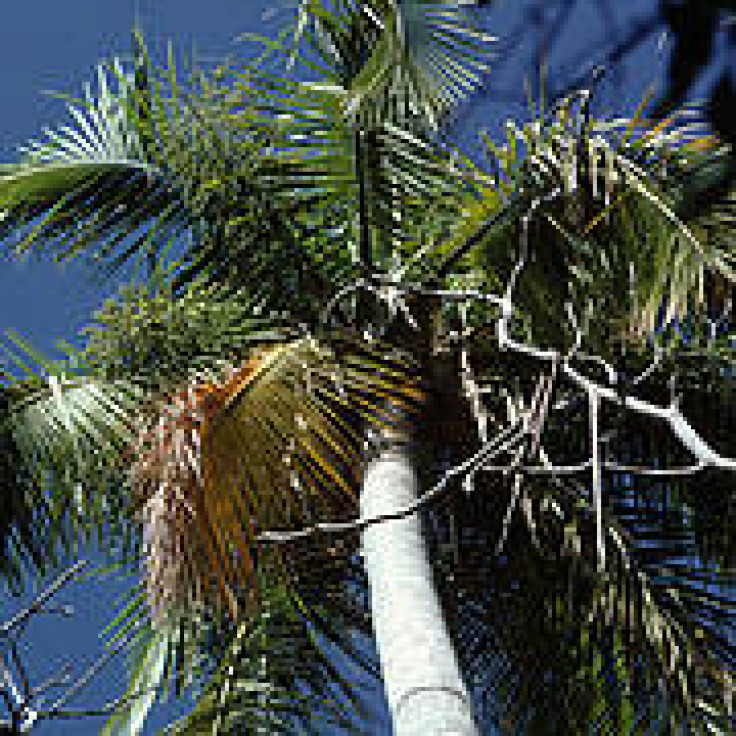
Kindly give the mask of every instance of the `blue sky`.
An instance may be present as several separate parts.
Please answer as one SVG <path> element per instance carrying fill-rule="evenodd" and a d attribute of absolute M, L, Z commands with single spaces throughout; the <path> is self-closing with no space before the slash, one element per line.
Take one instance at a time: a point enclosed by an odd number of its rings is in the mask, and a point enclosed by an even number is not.
<path fill-rule="evenodd" d="M 272 30 L 285 19 L 292 0 L 117 0 L 14 0 L 4 3 L 0 35 L 0 162 L 13 161 L 16 147 L 41 132 L 44 126 L 66 121 L 63 102 L 40 94 L 45 90 L 77 94 L 83 81 L 90 78 L 97 61 L 130 51 L 130 31 L 137 13 L 148 39 L 173 39 L 179 48 L 195 47 L 204 59 L 236 53 L 240 47 L 233 40 L 239 32 Z M 99 291 L 82 285 L 80 269 L 72 264 L 63 267 L 37 259 L 21 263 L 0 262 L 0 331 L 13 328 L 47 351 L 55 339 L 71 335 L 86 323 L 101 297 Z M 74 603 L 78 614 L 71 620 L 40 619 L 32 624 L 25 641 L 33 681 L 44 679 L 61 661 L 73 660 L 76 673 L 101 649 L 98 634 L 113 615 L 115 597 L 127 588 L 123 583 L 112 584 L 98 588 L 80 584 L 70 587 L 58 600 Z M 462 125 L 464 142 L 476 145 L 470 132 L 482 127 L 495 135 L 504 115 L 525 115 L 524 77 L 530 78 L 533 94 L 537 84 L 530 66 L 539 37 L 526 19 L 523 36 L 512 43 L 506 36 L 523 18 L 524 4 L 506 0 L 494 14 L 491 29 L 505 45 L 481 103 L 467 107 Z M 580 68 L 579 52 L 594 51 L 626 26 L 628 20 L 654 7 L 652 0 L 594 3 L 587 1 L 572 3 L 574 15 L 549 50 L 550 80 L 560 85 Z M 617 98 L 620 113 L 631 111 L 649 82 L 657 80 L 665 56 L 658 52 L 655 37 L 608 79 L 600 97 L 603 110 Z M 57 723 L 38 730 L 40 735 L 97 734 L 101 721 L 92 719 L 67 724 Z M 79 702 L 86 704 L 114 696 L 121 671 L 119 662 L 114 667 L 118 677 L 106 676 L 96 681 Z M 0 619 L 16 609 L 21 601 L 0 600 Z"/>

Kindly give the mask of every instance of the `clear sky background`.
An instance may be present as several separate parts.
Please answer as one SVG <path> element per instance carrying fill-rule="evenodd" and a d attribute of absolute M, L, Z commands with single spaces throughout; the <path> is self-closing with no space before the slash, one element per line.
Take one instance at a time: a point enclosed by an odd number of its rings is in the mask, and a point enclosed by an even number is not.
<path fill-rule="evenodd" d="M 62 101 L 42 96 L 44 89 L 77 95 L 99 60 L 130 53 L 130 32 L 137 14 L 148 41 L 172 39 L 181 50 L 195 46 L 201 59 L 220 58 L 243 48 L 232 40 L 245 31 L 271 32 L 288 19 L 293 0 L 137 0 L 4 0 L 0 25 L 0 162 L 14 161 L 16 147 L 42 132 L 44 126 L 67 122 Z M 487 89 L 478 102 L 464 107 L 461 122 L 462 140 L 474 149 L 478 139 L 470 132 L 484 127 L 496 138 L 503 117 L 527 115 L 523 79 L 528 78 L 534 96 L 538 90 L 538 78 L 533 70 L 536 50 L 546 47 L 551 89 L 563 88 L 609 42 L 622 34 L 632 18 L 641 17 L 656 6 L 655 0 L 561 0 L 542 3 L 505 0 L 487 17 L 490 30 L 500 37 L 497 63 L 489 78 Z M 81 286 L 81 271 L 72 265 L 61 267 L 35 258 L 23 263 L 0 262 L 0 333 L 13 328 L 47 351 L 56 339 L 70 336 L 86 323 L 102 295 L 98 290 Z M 24 641 L 33 682 L 40 682 L 63 661 L 73 661 L 76 674 L 102 649 L 98 634 L 113 616 L 115 596 L 128 589 L 126 583 L 114 582 L 104 586 L 72 585 L 58 599 L 74 603 L 77 613 L 71 620 L 40 619 L 32 624 Z M 660 81 L 667 48 L 654 36 L 607 78 L 598 97 L 599 109 L 631 113 L 649 83 Z M 109 674 L 96 680 L 77 702 L 86 706 L 114 697 L 123 672 L 120 659 Z M 41 736 L 98 734 L 100 718 L 66 724 L 57 722 L 37 730 Z M 3 590 L 0 594 L 0 621 L 26 600 L 10 600 Z M 555 15 L 567 13 L 567 21 L 545 41 L 545 34 Z M 151 722 L 146 734 L 167 721 L 169 712 Z M 95 561 L 97 552 L 88 549 L 88 557 Z M 372 731 L 380 735 L 383 725 Z"/>

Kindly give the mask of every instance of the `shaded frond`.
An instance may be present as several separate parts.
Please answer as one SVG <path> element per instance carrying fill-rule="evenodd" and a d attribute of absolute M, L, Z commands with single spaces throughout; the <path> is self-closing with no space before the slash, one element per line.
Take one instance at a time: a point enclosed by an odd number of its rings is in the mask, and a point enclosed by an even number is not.
<path fill-rule="evenodd" d="M 227 634 L 225 650 L 191 714 L 171 725 L 171 732 L 177 734 L 256 734 L 265 731 L 272 733 L 322 732 L 335 729 L 342 733 L 360 732 L 360 715 L 365 716 L 365 707 L 358 687 L 345 673 L 345 658 L 352 655 L 352 646 L 330 640 L 329 632 L 351 626 L 354 615 L 344 617 L 350 597 L 344 584 L 336 586 L 326 575 L 320 583 L 320 594 L 316 600 L 317 609 L 309 608 L 296 581 L 268 583 L 261 572 L 259 586 L 263 592 L 262 608 L 256 618 L 234 624 L 231 633 Z M 349 569 L 354 565 L 343 558 L 338 564 Z M 320 560 L 316 569 L 326 569 Z M 308 566 L 302 563 L 301 567 L 308 572 Z M 346 570 L 340 576 L 347 580 Z M 353 668 L 357 660 L 351 659 Z"/>
<path fill-rule="evenodd" d="M 354 552 L 325 555 L 325 550 L 300 545 L 299 556 L 283 556 L 280 550 L 267 551 L 260 559 L 257 575 L 261 606 L 248 617 L 233 621 L 210 610 L 194 607 L 180 616 L 171 610 L 159 621 L 151 620 L 144 584 L 135 585 L 127 596 L 127 601 L 105 632 L 110 647 L 125 636 L 131 679 L 120 709 L 107 723 L 103 734 L 140 734 L 155 703 L 192 693 L 196 703 L 191 713 L 168 726 L 167 733 L 257 733 L 264 728 L 285 733 L 316 729 L 328 724 L 350 733 L 366 715 L 366 704 L 353 676 L 377 678 L 377 666 L 355 636 L 370 631 L 370 622 L 364 602 L 365 574 Z"/>
<path fill-rule="evenodd" d="M 80 352 L 80 359 L 91 373 L 110 380 L 134 378 L 137 383 L 152 391 L 162 391 L 187 379 L 216 377 L 225 365 L 246 355 L 254 343 L 283 339 L 287 331 L 279 319 L 262 314 L 262 305 L 242 291 L 196 281 L 175 297 L 169 284 L 154 287 L 143 285 L 123 288 L 114 298 L 108 299 L 94 315 L 92 323 L 83 329 L 84 346 Z"/>
<path fill-rule="evenodd" d="M 580 319 L 589 307 L 607 318 L 590 324 L 587 337 L 598 352 L 609 350 L 612 338 L 649 336 L 694 309 L 705 309 L 705 280 L 714 276 L 732 285 L 735 279 L 733 230 L 722 220 L 725 210 L 721 202 L 691 218 L 682 213 L 690 176 L 728 156 L 728 149 L 709 136 L 694 116 L 684 114 L 677 124 L 649 128 L 636 121 L 586 121 L 581 113 L 563 105 L 545 125 L 535 122 L 519 127 L 510 123 L 508 144 L 492 149 L 498 170 L 498 190 L 510 196 L 511 215 L 523 215 L 537 201 L 534 215 L 528 225 L 503 223 L 479 242 L 471 261 L 485 273 L 499 275 L 504 283 L 522 252 L 521 243 L 527 238 L 530 257 L 521 274 L 515 302 L 525 315 L 533 315 L 533 335 L 558 343 L 565 302 L 570 302 Z M 491 212 L 499 196 L 495 189 L 483 196 Z M 510 237 L 520 243 L 511 250 L 507 246 Z M 543 333 L 549 325 L 558 335 Z M 539 206 L 546 195 L 552 199 Z"/>

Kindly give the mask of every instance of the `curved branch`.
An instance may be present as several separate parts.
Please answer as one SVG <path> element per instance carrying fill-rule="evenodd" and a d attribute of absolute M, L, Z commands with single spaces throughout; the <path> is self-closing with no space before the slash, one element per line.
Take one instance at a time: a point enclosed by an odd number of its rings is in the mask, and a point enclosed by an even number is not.
<path fill-rule="evenodd" d="M 368 527 L 381 522 L 401 519 L 411 515 L 443 493 L 451 479 L 471 471 L 486 459 L 497 457 L 515 446 L 526 433 L 523 421 L 519 420 L 508 427 L 487 443 L 476 453 L 462 463 L 449 470 L 435 485 L 410 504 L 389 514 L 384 514 L 342 522 L 323 522 L 295 531 L 267 531 L 258 535 L 258 541 L 264 543 L 283 543 L 319 534 L 328 534 L 361 531 Z"/>

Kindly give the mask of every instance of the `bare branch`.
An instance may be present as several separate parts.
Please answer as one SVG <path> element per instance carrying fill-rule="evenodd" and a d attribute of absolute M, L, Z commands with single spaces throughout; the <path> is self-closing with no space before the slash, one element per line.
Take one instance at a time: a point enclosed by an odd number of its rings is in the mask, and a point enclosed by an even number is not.
<path fill-rule="evenodd" d="M 47 589 L 38 595 L 30 605 L 15 615 L 12 619 L 5 623 L 0 628 L 0 636 L 7 636 L 15 629 L 25 625 L 32 615 L 43 612 L 45 602 L 51 598 L 60 588 L 76 576 L 88 563 L 84 560 L 79 560 L 73 565 L 59 576 Z"/>
<path fill-rule="evenodd" d="M 501 535 L 496 547 L 496 554 L 501 555 L 508 535 L 511 519 L 522 489 L 523 475 L 518 472 L 514 472 L 514 477 L 511 497 L 504 516 Z M 518 467 L 524 455 L 524 447 L 523 443 L 519 448 L 510 468 L 512 472 Z"/>
<path fill-rule="evenodd" d="M 127 694 L 106 703 L 97 708 L 83 709 L 69 709 L 53 708 L 49 710 L 43 710 L 37 712 L 38 720 L 64 718 L 68 719 L 92 716 L 108 716 L 115 713 L 135 699 L 149 695 L 152 692 L 162 691 L 163 685 L 159 684 L 147 687 L 141 690 Z"/>
<path fill-rule="evenodd" d="M 384 514 L 342 522 L 321 522 L 301 530 L 284 532 L 266 531 L 258 535 L 258 541 L 264 543 L 282 543 L 320 534 L 328 534 L 361 531 L 369 526 L 386 521 L 402 519 L 413 514 L 443 493 L 452 478 L 471 472 L 479 463 L 502 454 L 515 446 L 527 431 L 521 420 L 508 427 L 487 443 L 476 453 L 465 461 L 446 472 L 440 481 L 413 502 L 389 514 Z"/>
<path fill-rule="evenodd" d="M 611 471 L 615 473 L 623 473 L 641 476 L 664 477 L 672 477 L 696 474 L 708 466 L 701 462 L 687 466 L 661 469 L 651 468 L 635 465 L 627 465 L 611 462 L 601 462 L 601 469 Z M 518 466 L 518 472 L 530 475 L 572 475 L 590 471 L 593 465 L 592 458 L 582 462 L 570 465 L 559 465 L 547 464 L 539 466 L 535 465 Z M 484 465 L 479 469 L 488 472 L 498 472 L 506 474 L 515 468 L 511 465 Z"/>
<path fill-rule="evenodd" d="M 58 698 L 51 708 L 51 711 L 58 710 L 88 684 L 91 680 L 105 665 L 109 660 L 129 642 L 140 626 L 140 622 L 135 622 L 127 636 L 120 639 L 109 649 L 98 658 L 76 682 L 72 684 L 66 692 Z"/>
<path fill-rule="evenodd" d="M 60 687 L 67 684 L 71 676 L 71 666 L 66 662 L 61 668 L 58 674 L 54 674 L 37 686 L 32 688 L 32 696 L 34 697 L 54 687 Z"/>
<path fill-rule="evenodd" d="M 15 641 L 11 641 L 10 646 L 10 650 L 12 659 L 21 681 L 21 685 L 26 699 L 30 697 L 31 693 L 31 687 L 24 667 L 17 651 L 17 644 Z"/>
<path fill-rule="evenodd" d="M 594 390 L 600 398 L 604 398 L 613 403 L 620 404 L 639 413 L 666 421 L 675 435 L 686 448 L 701 462 L 707 466 L 730 470 L 736 470 L 736 459 L 721 456 L 692 428 L 680 411 L 678 405 L 674 403 L 667 407 L 662 407 L 632 396 L 621 397 L 612 389 L 601 386 L 577 372 L 568 364 L 563 364 L 563 371 L 578 384 L 587 390 Z"/>
<path fill-rule="evenodd" d="M 59 613 L 70 616 L 70 606 L 46 607 L 47 601 L 64 585 L 76 576 L 88 563 L 84 560 L 80 560 L 64 572 L 47 588 L 36 597 L 30 605 L 23 609 L 1 627 L 0 633 L 8 642 L 10 655 L 21 681 L 23 694 L 18 690 L 4 655 L 0 660 L 0 692 L 5 700 L 12 719 L 13 732 L 28 732 L 40 718 L 69 717 L 70 712 L 64 711 L 61 707 L 90 682 L 117 652 L 128 643 L 141 624 L 134 624 L 130 632 L 94 662 L 88 668 L 55 702 L 50 708 L 43 711 L 37 709 L 44 699 L 40 696 L 49 689 L 67 685 L 70 678 L 70 667 L 66 663 L 62 669 L 37 687 L 32 687 L 17 649 L 17 638 L 33 615 L 40 613 Z M 75 716 L 105 714 L 114 705 L 124 703 L 122 698 L 105 706 L 103 710 L 87 709 L 73 712 Z"/>
<path fill-rule="evenodd" d="M 598 572 L 605 570 L 605 541 L 603 535 L 602 500 L 602 488 L 599 435 L 599 412 L 600 402 L 596 391 L 589 391 L 589 400 L 590 424 L 592 456 L 592 489 L 596 530 Z"/>
<path fill-rule="evenodd" d="M 22 704 L 22 698 L 10 671 L 5 662 L 3 658 L 0 662 L 0 667 L 2 667 L 2 690 L 0 690 L 3 694 L 10 707 L 13 711 Z M 11 706 L 11 702 L 15 704 Z"/>

